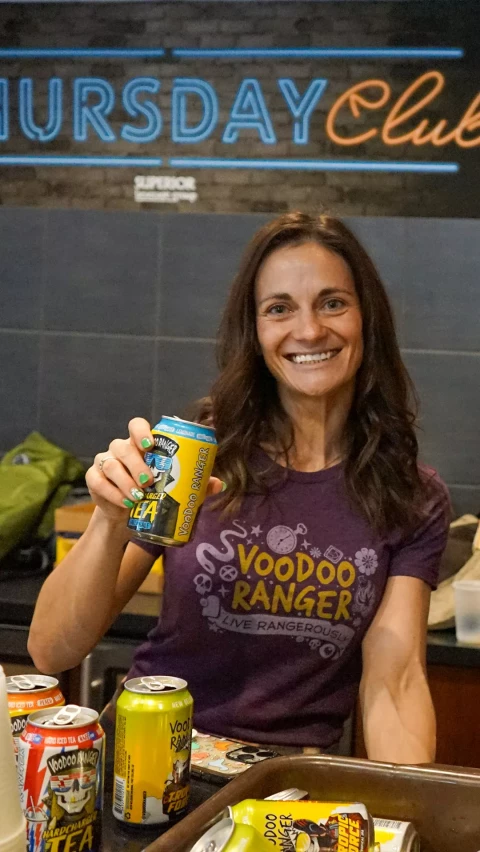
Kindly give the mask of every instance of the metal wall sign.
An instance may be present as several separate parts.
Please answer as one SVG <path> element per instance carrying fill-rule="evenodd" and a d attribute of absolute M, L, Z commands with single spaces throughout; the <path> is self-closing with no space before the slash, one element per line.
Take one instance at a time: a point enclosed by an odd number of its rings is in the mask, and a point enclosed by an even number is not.
<path fill-rule="evenodd" d="M 476 43 L 477 0 L 463 3 L 454 16 L 448 3 L 331 2 L 264 3 L 222 2 L 43 6 L 41 14 L 32 4 L 5 4 L 0 19 L 0 196 L 2 203 L 129 209 L 133 208 L 227 212 L 276 211 L 301 206 L 326 206 L 344 214 L 478 216 L 480 125 L 480 65 Z"/>

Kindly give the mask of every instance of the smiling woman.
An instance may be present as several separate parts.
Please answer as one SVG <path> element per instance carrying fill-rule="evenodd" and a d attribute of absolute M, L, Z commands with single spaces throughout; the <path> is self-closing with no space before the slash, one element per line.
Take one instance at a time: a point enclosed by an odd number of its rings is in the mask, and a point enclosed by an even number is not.
<path fill-rule="evenodd" d="M 48 579 L 37 603 L 29 647 L 36 664 L 54 671 L 73 665 L 87 653 L 137 588 L 154 560 L 163 553 L 165 580 L 161 621 L 136 653 L 130 677 L 168 673 L 187 680 L 195 701 L 195 727 L 201 731 L 247 742 L 294 748 L 334 749 L 360 690 L 368 755 L 374 759 L 408 762 L 432 761 L 435 748 L 435 722 L 425 674 L 426 626 L 430 587 L 435 585 L 448 528 L 448 495 L 436 474 L 418 463 L 409 378 L 401 361 L 389 302 L 373 264 L 352 233 L 337 219 L 291 212 L 267 224 L 249 243 L 227 302 L 219 342 L 220 374 L 207 400 L 201 401 L 192 419 L 215 426 L 218 442 L 217 467 L 190 541 L 177 549 L 129 539 L 123 500 L 150 480 L 143 454 L 152 441 L 150 424 L 137 417 L 129 423 L 130 438 L 113 440 L 86 474 L 97 509 L 87 532 Z"/>

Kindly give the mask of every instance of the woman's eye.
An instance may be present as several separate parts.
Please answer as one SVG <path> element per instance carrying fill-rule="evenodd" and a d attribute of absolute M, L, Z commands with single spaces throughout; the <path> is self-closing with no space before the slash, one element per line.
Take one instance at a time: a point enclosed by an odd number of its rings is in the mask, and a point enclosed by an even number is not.
<path fill-rule="evenodd" d="M 281 315 L 287 312 L 288 310 L 287 305 L 276 304 L 271 306 L 266 311 L 267 315 Z"/>
<path fill-rule="evenodd" d="M 341 309 L 345 306 L 345 302 L 343 300 L 339 299 L 330 299 L 325 303 L 325 307 L 330 311 L 335 311 Z"/>

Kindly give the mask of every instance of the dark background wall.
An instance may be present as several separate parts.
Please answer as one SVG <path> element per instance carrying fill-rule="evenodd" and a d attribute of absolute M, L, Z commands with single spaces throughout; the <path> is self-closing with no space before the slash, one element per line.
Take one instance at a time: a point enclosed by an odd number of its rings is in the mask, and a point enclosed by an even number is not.
<path fill-rule="evenodd" d="M 162 413 L 180 413 L 188 402 L 206 393 L 215 374 L 214 339 L 221 307 L 243 247 L 256 228 L 269 217 L 261 215 L 157 215 L 149 213 L 39 210 L 3 207 L 0 216 L 0 452 L 18 443 L 33 428 L 86 460 L 107 447 L 110 439 L 125 433 L 128 420 L 136 414 L 155 421 Z M 480 221 L 468 220 L 363 217 L 346 219 L 373 255 L 385 279 L 395 307 L 400 341 L 406 362 L 417 385 L 422 405 L 422 457 L 439 470 L 450 486 L 456 511 L 480 510 L 480 325 Z"/>

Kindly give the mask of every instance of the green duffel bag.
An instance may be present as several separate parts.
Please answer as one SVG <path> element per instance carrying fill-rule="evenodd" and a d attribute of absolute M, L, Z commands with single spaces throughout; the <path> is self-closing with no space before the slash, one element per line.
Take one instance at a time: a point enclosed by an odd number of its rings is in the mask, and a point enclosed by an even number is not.
<path fill-rule="evenodd" d="M 5 454 L 0 461 L 0 560 L 15 548 L 27 546 L 36 541 L 46 541 L 52 533 L 54 526 L 54 512 L 65 500 L 73 484 L 83 479 L 85 471 L 83 465 L 71 454 L 51 443 L 37 432 L 31 432 L 23 442 Z"/>

